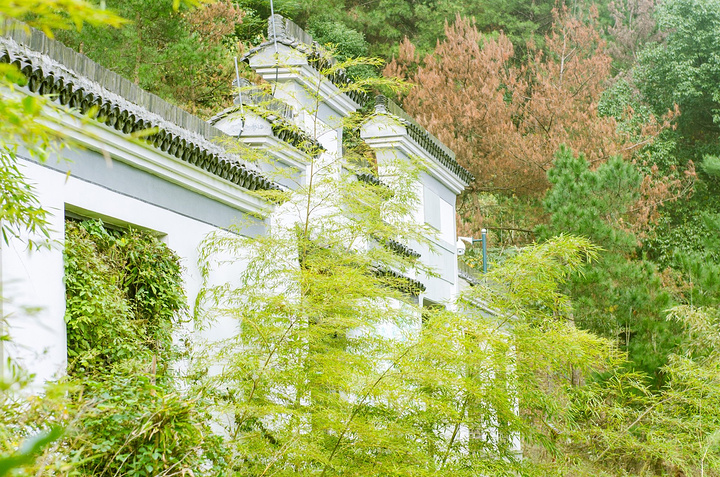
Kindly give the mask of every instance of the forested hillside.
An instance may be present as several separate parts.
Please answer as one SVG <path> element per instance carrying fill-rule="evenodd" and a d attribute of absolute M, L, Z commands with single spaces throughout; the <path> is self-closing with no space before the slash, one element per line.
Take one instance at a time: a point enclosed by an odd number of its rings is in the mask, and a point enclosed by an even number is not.
<path fill-rule="evenodd" d="M 667 356 L 682 340 L 675 326 L 666 319 L 666 310 L 675 305 L 717 306 L 720 295 L 720 246 L 716 239 L 720 222 L 717 195 L 720 177 L 720 64 L 720 2 L 700 0 L 577 2 L 566 5 L 549 2 L 322 1 L 300 2 L 279 0 L 274 9 L 305 27 L 318 41 L 336 48 L 340 57 L 379 55 L 389 61 L 382 74 L 405 78 L 416 85 L 398 100 L 418 121 L 451 147 L 477 180 L 462 198 L 459 230 L 469 235 L 489 227 L 491 254 L 499 259 L 513 248 L 564 232 L 585 236 L 604 249 L 599 262 L 570 283 L 578 325 L 616 340 L 628 351 L 635 366 L 651 375 L 654 386 L 662 385 Z M 134 22 L 118 31 L 88 26 L 80 33 L 62 33 L 62 40 L 148 89 L 197 112 L 210 115 L 229 103 L 232 93 L 232 57 L 264 39 L 270 3 L 257 0 L 223 1 L 196 9 L 172 10 L 172 0 L 107 1 L 106 5 Z M 361 75 L 381 74 L 365 68 Z"/>
<path fill-rule="evenodd" d="M 494 230 L 494 247 L 517 244 L 562 233 L 585 235 L 604 250 L 598 263 L 574 279 L 568 287 L 574 302 L 577 324 L 615 340 L 629 353 L 633 366 L 653 376 L 654 386 L 663 386 L 667 356 L 682 342 L 682 334 L 666 317 L 672 305 L 685 304 L 715 307 L 718 302 L 717 215 L 718 89 L 718 70 L 720 3 L 690 0 L 669 0 L 657 3 L 638 1 L 570 8 L 557 7 L 542 42 L 528 38 L 523 55 L 505 33 L 483 34 L 479 23 L 459 16 L 446 26 L 445 34 L 431 55 L 419 56 L 412 41 L 405 41 L 385 72 L 403 75 L 418 84 L 402 101 L 411 114 L 457 151 L 463 164 L 474 172 L 478 181 L 465 197 L 459 226 L 470 233 L 487 226 Z M 499 233 L 506 229 L 534 230 L 524 235 Z"/>
<path fill-rule="evenodd" d="M 490 269 L 505 267 L 517 275 L 548 258 L 538 244 L 556 244 L 554 237 L 572 235 L 588 239 L 595 260 L 557 281 L 577 327 L 613 342 L 628 358 L 612 357 L 620 365 L 583 373 L 573 368 L 566 371 L 575 387 L 554 391 L 552 383 L 537 385 L 558 401 L 542 402 L 543 415 L 530 415 L 542 446 L 529 446 L 527 456 L 538 465 L 529 475 L 543 475 L 544 469 L 560 469 L 567 475 L 718 475 L 720 432 L 720 238 L 720 0 L 539 0 L 534 2 L 519 0 L 276 0 L 274 10 L 296 22 L 343 59 L 375 55 L 386 61 L 383 69 L 364 66 L 349 72 L 356 77 L 395 76 L 415 85 L 394 98 L 413 117 L 457 153 L 458 162 L 476 176 L 459 201 L 458 234 L 477 237 L 483 228 L 489 230 Z M 96 25 L 57 34 L 63 42 L 146 89 L 205 118 L 233 103 L 234 58 L 265 39 L 270 6 L 266 0 L 223 0 L 196 8 L 173 9 L 173 0 L 107 0 L 102 3 L 131 22 L 118 30 Z M 538 299 L 521 305 L 554 317 L 560 304 Z M 547 416 L 561 416 L 562 429 L 555 429 Z M 468 251 L 468 263 L 477 264 L 478 251 Z M 242 75 L 257 82 L 250 70 L 241 70 Z"/>

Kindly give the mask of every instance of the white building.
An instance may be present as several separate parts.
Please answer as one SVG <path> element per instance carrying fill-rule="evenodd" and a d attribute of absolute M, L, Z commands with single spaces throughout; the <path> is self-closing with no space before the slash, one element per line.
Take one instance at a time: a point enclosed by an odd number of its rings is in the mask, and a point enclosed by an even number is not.
<path fill-rule="evenodd" d="M 19 157 L 26 178 L 35 188 L 39 202 L 50 215 L 52 248 L 29 251 L 21 239 L 1 244 L 2 313 L 12 340 L 1 344 L 2 361 L 10 357 L 38 376 L 38 383 L 63 374 L 67 358 L 64 316 L 65 304 L 63 253 L 65 216 L 100 218 L 107 223 L 149 230 L 158 234 L 183 259 L 185 287 L 191 304 L 201 284 L 197 263 L 197 246 L 210 233 L 240 222 L 249 224 L 242 233 L 251 236 L 266 233 L 278 218 L 278 207 L 258 198 L 250 191 L 287 188 L 307 180 L 308 143 L 322 146 L 321 159 L 332 162 L 342 158 L 342 120 L 371 100 L 362 94 L 341 92 L 349 79 L 340 71 L 331 78 L 320 75 L 318 49 L 309 36 L 288 20 L 276 15 L 269 29 L 269 41 L 250 51 L 244 59 L 260 75 L 273 85 L 274 98 L 263 97 L 259 92 L 246 91 L 238 107 L 215 116 L 211 124 L 182 111 L 36 31 L 6 30 L 6 37 L 0 37 L 0 62 L 17 64 L 29 79 L 28 86 L 0 92 L 4 95 L 53 95 L 54 108 L 47 108 L 48 126 L 74 140 L 75 147 L 52 154 L 49 160 L 41 164 L 22 152 Z M 419 160 L 426 168 L 416 185 L 421 202 L 413 217 L 437 230 L 432 253 L 426 244 L 396 243 L 398 250 L 420 254 L 420 260 L 437 270 L 437 276 L 407 277 L 419 284 L 417 300 L 423 304 L 451 303 L 459 290 L 455 222 L 455 200 L 473 177 L 455 161 L 454 154 L 393 103 L 379 96 L 375 102 L 375 113 L 362 126 L 361 137 L 376 153 L 379 176 L 360 179 L 392 183 L 391 174 L 383 168 L 391 159 Z M 236 141 L 267 152 L 275 160 L 265 165 L 250 164 L 217 144 L 219 138 L 224 143 Z M 243 108 L 262 101 L 273 114 L 259 115 Z M 157 127 L 157 132 L 143 140 L 135 139 L 131 133 Z M 292 172 L 284 179 L 272 180 L 267 177 L 279 169 Z M 216 332 L 222 336 L 229 324 L 218 323 Z M 89 111 L 97 111 L 96 120 L 83 115 Z M 307 91 L 320 91 L 320 102 Z"/>

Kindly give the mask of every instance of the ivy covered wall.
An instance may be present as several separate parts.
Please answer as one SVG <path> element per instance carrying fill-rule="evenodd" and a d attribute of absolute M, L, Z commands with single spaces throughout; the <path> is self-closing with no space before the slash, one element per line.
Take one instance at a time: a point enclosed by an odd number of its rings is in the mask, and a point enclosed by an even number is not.
<path fill-rule="evenodd" d="M 67 306 L 66 310 L 69 382 L 71 386 L 70 405 L 76 409 L 77 422 L 73 423 L 67 433 L 71 459 L 86 475 L 134 475 L 138 476 L 185 475 L 183 469 L 205 468 L 210 476 L 224 468 L 220 437 L 212 435 L 206 424 L 209 419 L 200 400 L 180 391 L 172 365 L 182 355 L 173 341 L 173 329 L 185 312 L 186 302 L 179 258 L 172 250 L 151 234 L 132 229 L 123 231 L 108 229 L 100 220 L 79 222 L 68 220 L 66 224 L 65 259 Z"/>

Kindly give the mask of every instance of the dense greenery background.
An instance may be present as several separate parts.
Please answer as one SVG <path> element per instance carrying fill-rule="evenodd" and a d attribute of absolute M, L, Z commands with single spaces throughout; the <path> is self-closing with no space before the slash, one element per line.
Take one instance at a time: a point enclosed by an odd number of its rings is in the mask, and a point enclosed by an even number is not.
<path fill-rule="evenodd" d="M 493 376 L 513 368 L 525 387 L 509 390 L 502 379 L 487 380 L 477 394 L 457 400 L 449 387 L 421 380 L 417 384 L 447 420 L 479 422 L 483 415 L 507 433 L 472 463 L 492 475 L 719 475 L 720 368 L 717 307 L 720 299 L 720 202 L 720 0 L 519 1 L 323 0 L 308 2 L 277 0 L 275 10 L 297 22 L 344 59 L 373 54 L 390 63 L 384 72 L 415 82 L 415 88 L 396 97 L 423 125 L 456 149 L 461 164 L 480 174 L 461 199 L 459 229 L 471 235 L 485 226 L 491 230 L 492 277 L 505 288 L 482 290 L 482 298 L 521 321 L 513 328 L 516 355 L 498 341 Z M 256 442 L 234 442 L 232 457 L 209 436 L 202 398 L 229 399 L 234 395 L 180 394 L 169 370 L 177 356 L 168 332 L 182 301 L 174 258 L 153 238 L 107 231 L 98 224 L 69 225 L 68 281 L 71 380 L 25 408 L 3 393 L 6 424 L 2 433 L 2 451 L 11 452 L 19 439 L 54 421 L 69 429 L 62 443 L 73 459 L 52 463 L 58 473 L 94 475 L 153 475 L 186 466 L 209 475 L 225 473 L 230 458 L 237 472 L 260 469 L 263 463 L 242 454 L 248 450 L 283 456 L 286 444 L 268 437 L 257 419 L 238 431 L 254 435 Z M 91 24 L 59 35 L 68 44 L 147 89 L 206 117 L 231 104 L 232 57 L 263 41 L 270 2 L 258 0 L 225 1 L 196 9 L 170 0 L 104 1 L 131 22 L 116 30 L 101 25 L 121 22 L 98 11 L 68 10 Z M 13 139 L 44 138 L 36 153 L 41 157 L 53 137 L 29 120 L 39 114 L 42 100 L 3 101 L 2 120 L 2 210 L 4 241 L 26 229 L 43 233 L 44 217 L 15 163 Z M 67 7 L 69 2 L 34 2 L 34 9 L 0 1 L 0 13 L 33 20 L 45 28 L 68 26 L 67 17 L 48 15 L 42 6 Z M 367 406 L 363 432 L 409 423 L 381 407 Z M 328 433 L 288 458 L 295 471 L 335 444 Z M 462 469 L 451 440 L 445 453 L 428 437 L 425 457 Z M 231 405 L 261 415 L 273 412 L 273 401 Z M 524 440 L 526 461 L 517 461 L 507 443 L 512 434 Z M 364 63 L 350 73 L 369 79 L 384 73 Z M 488 339 L 493 326 L 481 321 L 464 325 Z M 444 429 L 417 418 L 427 437 L 441 435 Z M 438 353 L 432 365 L 458 366 L 452 357 Z M 336 287 L 327 263 L 323 263 L 322 286 Z M 350 448 L 336 468 L 347 469 L 357 457 Z M 17 70 L 0 69 L 4 83 L 17 83 Z M 575 345 L 562 338 L 569 328 L 584 338 Z M 135 275 L 125 276 L 118 265 L 131 260 Z M 378 462 L 392 463 L 392 456 L 375 447 Z M 161 297 L 142 288 L 159 280 Z M 437 325 L 458 326 L 454 318 L 439 316 Z M 609 342 L 627 355 L 627 361 L 606 347 Z M 437 332 L 471 350 L 470 342 Z M 554 342 L 557 359 L 541 352 Z M 238 390 L 247 384 L 247 375 L 237 373 Z M 418 471 L 411 464 L 391 475 Z M 425 335 L 427 349 L 442 347 Z M 318 396 L 333 396 L 335 389 L 325 387 Z M 464 410 L 474 402 L 478 416 Z M 156 270 L 147 259 L 167 266 Z M 458 352 L 455 359 L 476 359 Z M 593 260 L 581 267 L 583 254 Z M 562 233 L 590 239 L 568 239 Z"/>

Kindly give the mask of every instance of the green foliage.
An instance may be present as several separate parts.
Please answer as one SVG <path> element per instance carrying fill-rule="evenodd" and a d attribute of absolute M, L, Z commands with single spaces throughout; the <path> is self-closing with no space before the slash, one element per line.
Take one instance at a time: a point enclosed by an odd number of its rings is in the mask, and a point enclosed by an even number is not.
<path fill-rule="evenodd" d="M 126 373 L 105 377 L 101 380 L 83 379 L 82 384 L 83 391 L 82 400 L 76 401 L 73 410 L 79 414 L 79 421 L 76 428 L 70 430 L 69 458 L 86 475 L 124 475 L 147 476 L 183 475 L 192 472 L 196 475 L 224 475 L 225 461 L 220 437 L 212 434 L 208 423 L 211 417 L 205 410 L 205 403 L 197 398 L 192 398 L 166 385 L 155 385 L 153 377 L 146 375 L 133 375 Z"/>
<path fill-rule="evenodd" d="M 343 23 L 335 21 L 320 21 L 311 21 L 309 32 L 313 37 L 313 39 L 322 45 L 329 46 L 338 60 L 343 61 L 350 58 L 365 57 L 368 55 L 369 45 L 362 33 L 347 27 Z M 358 65 L 348 69 L 348 73 L 352 79 L 359 79 L 378 76 L 378 70 L 369 65 Z"/>
<path fill-rule="evenodd" d="M 546 195 L 545 206 L 551 217 L 546 230 L 558 231 L 585 236 L 604 248 L 629 251 L 635 244 L 635 239 L 630 233 L 621 229 L 623 213 L 639 198 L 639 188 L 642 178 L 634 166 L 616 157 L 601 165 L 595 171 L 591 171 L 587 162 L 582 154 L 576 156 L 563 145 L 555 157 L 553 168 L 548 171 L 548 179 L 553 187 Z"/>
<path fill-rule="evenodd" d="M 32 0 L 20 2 L 13 0 L 1 0 L 0 5 L 0 22 L 7 18 L 16 19 L 25 22 L 29 25 L 40 29 L 49 36 L 53 37 L 53 30 L 74 28 L 80 31 L 84 24 L 95 25 L 118 26 L 126 22 L 112 12 L 101 9 L 84 0 Z"/>
<path fill-rule="evenodd" d="M 349 28 L 363 33 L 370 44 L 370 53 L 389 59 L 397 50 L 397 46 L 406 36 L 418 47 L 421 55 L 431 52 L 437 41 L 444 37 L 444 23 L 453 21 L 457 15 L 475 18 L 481 30 L 488 33 L 503 30 L 522 51 L 527 41 L 533 39 L 542 39 L 552 22 L 552 9 L 557 5 L 553 1 L 544 1 L 531 3 L 514 0 L 500 2 L 484 1 L 414 1 L 406 0 L 396 1 L 382 0 L 370 3 L 353 0 L 341 2 L 324 1 L 309 3 L 301 9 L 288 9 L 291 18 L 302 25 L 311 26 L 316 18 L 326 21 L 340 23 Z"/>
<path fill-rule="evenodd" d="M 658 27 L 667 35 L 664 41 L 648 46 L 642 54 L 633 75 L 644 100 L 659 114 L 677 104 L 681 113 L 676 131 L 667 131 L 663 135 L 673 147 L 667 151 L 654 151 L 647 157 L 648 163 L 659 165 L 661 171 L 669 174 L 668 165 L 684 167 L 691 160 L 700 165 L 692 197 L 664 208 L 652 233 L 645 242 L 644 253 L 665 269 L 681 302 L 705 306 L 714 306 L 718 299 L 716 277 L 720 270 L 720 249 L 716 246 L 718 194 L 720 183 L 718 176 L 718 120 L 720 72 L 718 61 L 720 46 L 716 33 L 720 23 L 719 5 L 715 2 L 684 0 L 673 0 L 659 4 L 657 12 Z"/>
<path fill-rule="evenodd" d="M 638 475 L 642 476 L 689 475 L 717 475 L 720 471 L 720 453 L 717 444 L 720 412 L 718 396 L 720 390 L 718 352 L 718 317 L 715 309 L 682 306 L 670 309 L 669 318 L 683 328 L 688 339 L 670 357 L 663 370 L 667 377 L 665 385 L 654 393 L 642 383 L 642 376 L 627 372 L 615 373 L 607 379 L 595 381 L 574 393 L 564 456 L 563 475 Z M 587 473 L 578 474 L 578 467 L 584 467 Z"/>
<path fill-rule="evenodd" d="M 36 457 L 41 454 L 45 447 L 59 438 L 64 431 L 58 427 L 54 427 L 51 429 L 41 433 L 25 441 L 18 451 L 12 455 L 5 457 L 0 457 L 0 477 L 4 477 L 9 474 L 14 469 L 33 463 Z"/>
<path fill-rule="evenodd" d="M 46 385 L 43 396 L 32 396 L 24 387 L 30 384 L 30 377 L 21 372 L 14 374 L 12 387 L 0 389 L 0 463 L 0 469 L 12 475 L 47 475 L 55 471 L 60 475 L 67 475 L 61 471 L 63 466 L 69 467 L 62 458 L 50 458 L 64 442 L 68 435 L 67 431 L 71 421 L 68 417 L 69 403 L 67 396 L 68 386 L 53 384 Z"/>
<path fill-rule="evenodd" d="M 3 98 L 0 102 L 0 154 L 0 226 L 4 242 L 8 243 L 12 237 L 26 236 L 30 247 L 38 245 L 48 237 L 48 224 L 46 212 L 37 201 L 33 187 L 27 183 L 18 165 L 17 150 L 17 143 L 22 142 L 28 145 L 28 153 L 40 160 L 45 160 L 52 139 L 57 136 L 36 122 L 46 101 L 42 98 L 26 97 L 21 99 Z M 13 90 L 16 84 L 23 85 L 28 81 L 15 65 L 0 64 L 0 87 Z"/>
<path fill-rule="evenodd" d="M 714 177 L 712 178 L 720 177 L 720 158 L 716 156 L 706 155 L 701 165 L 704 172 L 709 176 Z"/>
<path fill-rule="evenodd" d="M 646 101 L 654 108 L 656 114 L 661 115 L 675 104 L 679 105 L 681 112 L 680 125 L 685 135 L 699 140 L 709 135 L 717 138 L 718 128 L 716 123 L 720 116 L 720 62 L 720 40 L 716 34 L 720 25 L 720 4 L 715 0 L 671 0 L 661 2 L 657 10 L 658 27 L 668 35 L 665 41 L 648 46 L 642 53 L 635 76 Z"/>
<path fill-rule="evenodd" d="M 599 116 L 612 116 L 617 122 L 618 129 L 629 136 L 633 143 L 640 145 L 639 149 L 635 156 L 636 163 L 648 169 L 656 165 L 664 175 L 673 175 L 675 168 L 686 168 L 688 159 L 677 154 L 677 143 L 679 139 L 677 133 L 671 128 L 663 129 L 651 140 L 646 135 L 645 129 L 662 123 L 666 118 L 661 116 L 668 111 L 662 111 L 660 117 L 654 113 L 652 107 L 646 103 L 637 87 L 631 79 L 620 77 L 607 89 L 603 93 L 598 105 Z"/>
<path fill-rule="evenodd" d="M 184 2 L 179 9 L 173 9 L 174 0 L 107 0 L 107 7 L 115 10 L 131 22 L 121 28 L 113 30 L 103 26 L 91 26 L 76 32 L 65 32 L 59 35 L 61 41 L 109 69 L 134 82 L 144 89 L 154 93 L 193 112 L 212 114 L 217 108 L 226 104 L 232 95 L 231 84 L 234 71 L 231 67 L 234 46 L 210 37 L 209 32 L 218 25 L 211 26 L 212 19 L 204 20 L 209 30 L 194 28 L 189 16 L 197 13 Z M 233 32 L 234 24 L 229 27 L 229 32 Z M 189 2 L 194 5 L 201 2 Z"/>
<path fill-rule="evenodd" d="M 666 289 L 656 266 L 650 261 L 639 259 L 635 254 L 637 239 L 625 226 L 624 215 L 639 197 L 640 175 L 634 166 L 615 157 L 592 172 L 582 155 L 574 156 L 570 150 L 562 147 L 548 176 L 553 187 L 546 195 L 545 206 L 550 216 L 549 224 L 539 228 L 540 236 L 547 236 L 561 232 L 585 236 L 605 249 L 597 263 L 583 274 L 575 276 L 569 287 L 576 311 L 575 320 L 581 327 L 615 340 L 627 350 L 632 366 L 653 376 L 656 386 L 662 383 L 662 366 L 680 338 L 679 330 L 664 318 L 664 311 L 674 303 L 672 295 Z"/>
<path fill-rule="evenodd" d="M 177 329 L 179 313 L 184 310 L 186 299 L 183 291 L 179 259 L 169 248 L 152 235 L 134 230 L 124 232 L 109 230 L 99 221 L 74 222 L 67 221 L 65 246 L 69 373 L 75 388 L 70 405 L 78 422 L 69 429 L 67 449 L 70 460 L 88 475 L 170 475 L 195 469 L 196 475 L 217 475 L 224 462 L 219 437 L 212 435 L 207 426 L 209 417 L 199 396 L 191 398 L 179 391 L 169 368 L 178 355 L 173 345 L 172 329 Z"/>
<path fill-rule="evenodd" d="M 99 222 L 85 222 L 78 224 L 69 221 L 66 225 L 65 251 L 68 343 L 71 374 L 96 374 L 132 362 L 135 368 L 148 365 L 155 353 L 161 363 L 171 358 L 172 339 L 171 330 L 178 313 L 186 306 L 177 256 L 154 237 L 132 230 L 124 234 L 109 231 Z"/>
<path fill-rule="evenodd" d="M 640 56 L 639 63 L 633 75 L 644 100 L 659 114 L 677 104 L 682 115 L 677 119 L 678 128 L 663 135 L 673 147 L 667 151 L 651 150 L 647 158 L 649 163 L 659 165 L 661 171 L 670 174 L 668 166 L 684 166 L 692 160 L 699 164 L 697 180 L 691 197 L 663 209 L 652 232 L 644 242 L 643 254 L 665 269 L 666 284 L 676 296 L 679 302 L 699 306 L 716 306 L 720 298 L 717 281 L 720 270 L 720 251 L 715 240 L 718 229 L 717 215 L 720 165 L 717 160 L 719 130 L 717 125 L 718 117 L 720 70 L 717 63 L 720 46 L 716 33 L 720 23 L 719 5 L 713 2 L 700 2 L 689 0 L 673 0 L 660 3 L 657 12 L 658 27 L 667 34 L 664 41 L 648 46 Z"/>
<path fill-rule="evenodd" d="M 16 148 L 0 143 L 0 217 L 3 242 L 8 243 L 12 237 L 19 237 L 29 234 L 31 240 L 29 245 L 39 244 L 41 240 L 49 238 L 48 224 L 46 212 L 37 201 L 33 187 L 26 182 L 17 162 Z"/>
<path fill-rule="evenodd" d="M 480 295 L 490 308 L 498 310 L 515 320 L 532 324 L 543 324 L 571 315 L 571 304 L 569 298 L 561 293 L 561 287 L 573 273 L 579 272 L 583 264 L 597 261 L 598 249 L 586 239 L 560 235 L 539 245 L 530 246 L 505 261 L 501 267 L 489 271 L 481 285 L 472 291 L 472 295 Z M 521 271 L 530 272 L 521 274 Z"/>

